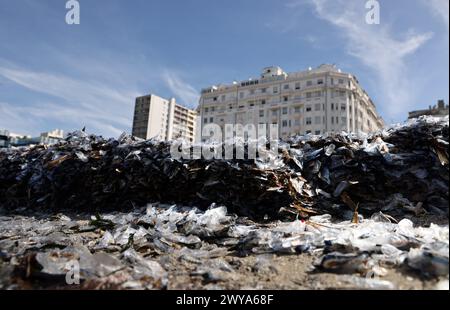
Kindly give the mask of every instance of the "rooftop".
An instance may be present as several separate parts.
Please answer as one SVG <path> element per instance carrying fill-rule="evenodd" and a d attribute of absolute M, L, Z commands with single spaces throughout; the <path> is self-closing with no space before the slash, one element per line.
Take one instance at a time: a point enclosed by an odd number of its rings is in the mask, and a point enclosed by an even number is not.
<path fill-rule="evenodd" d="M 284 72 L 279 66 L 270 66 L 263 69 L 261 74 L 259 78 L 249 78 L 248 80 L 244 80 L 240 82 L 235 81 L 231 84 L 220 84 L 205 88 L 201 90 L 201 94 L 209 93 L 221 90 L 225 90 L 239 86 L 243 87 L 247 86 L 267 83 L 280 80 L 286 80 L 290 78 L 297 79 L 320 73 L 333 72 L 339 74 L 349 75 L 350 74 L 344 73 L 333 64 L 323 64 L 315 68 L 309 67 L 306 71 L 301 71 L 288 73 Z"/>

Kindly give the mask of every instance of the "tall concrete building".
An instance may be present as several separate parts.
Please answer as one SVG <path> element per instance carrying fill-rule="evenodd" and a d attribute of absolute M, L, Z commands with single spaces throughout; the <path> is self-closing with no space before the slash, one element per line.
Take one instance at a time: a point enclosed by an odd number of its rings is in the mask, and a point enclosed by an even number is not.
<path fill-rule="evenodd" d="M 178 138 L 184 138 L 185 140 L 193 142 L 195 138 L 195 130 L 197 113 L 176 103 L 175 99 L 167 100 L 152 94 L 136 98 L 132 134 L 137 137 L 145 139 L 154 138 L 167 141 Z"/>
<path fill-rule="evenodd" d="M 322 65 L 317 68 L 288 74 L 277 66 L 265 68 L 259 78 L 226 85 L 213 86 L 202 90 L 198 109 L 201 129 L 207 124 L 213 123 L 221 126 L 224 133 L 224 124 L 255 124 L 274 124 L 278 126 L 280 139 L 295 134 L 321 134 L 345 131 L 354 132 L 367 132 L 374 131 L 383 127 L 383 121 L 378 115 L 374 104 L 368 95 L 363 89 L 354 75 L 342 72 L 333 65 Z"/>

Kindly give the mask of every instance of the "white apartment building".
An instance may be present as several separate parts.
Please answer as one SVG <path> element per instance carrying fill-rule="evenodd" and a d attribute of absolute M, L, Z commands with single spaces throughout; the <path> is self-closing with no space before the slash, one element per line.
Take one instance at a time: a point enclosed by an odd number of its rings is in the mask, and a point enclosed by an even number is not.
<path fill-rule="evenodd" d="M 374 104 L 368 95 L 363 89 L 354 75 L 342 72 L 333 65 L 322 65 L 315 69 L 287 74 L 280 68 L 276 66 L 265 68 L 259 78 L 231 84 L 214 86 L 202 90 L 198 109 L 201 129 L 208 124 L 214 123 L 221 126 L 223 133 L 225 124 L 255 124 L 274 124 L 278 125 L 280 139 L 296 134 L 314 134 L 335 133 L 343 131 L 352 132 L 369 132 L 377 130 L 384 126 L 383 120 L 378 115 Z"/>
<path fill-rule="evenodd" d="M 193 142 L 195 138 L 195 130 L 197 113 L 176 103 L 175 99 L 167 100 L 152 94 L 136 98 L 132 134 L 137 137 L 145 139 L 149 139 L 154 138 L 167 141 L 178 138 L 184 138 L 185 140 Z"/>

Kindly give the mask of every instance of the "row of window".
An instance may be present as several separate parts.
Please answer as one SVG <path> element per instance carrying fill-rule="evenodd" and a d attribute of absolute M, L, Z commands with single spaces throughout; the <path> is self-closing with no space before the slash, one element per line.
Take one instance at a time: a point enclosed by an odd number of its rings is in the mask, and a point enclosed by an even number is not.
<path fill-rule="evenodd" d="M 306 99 L 319 98 L 323 96 L 325 92 L 319 91 L 315 92 L 307 92 L 306 95 Z M 296 97 L 292 98 L 288 96 L 283 96 L 282 98 L 282 102 L 288 103 L 287 102 L 292 99 L 296 100 L 300 100 L 303 98 L 301 97 Z M 214 112 L 216 111 L 216 107 L 208 107 L 204 108 L 204 113 Z M 265 105 L 267 101 L 263 99 L 256 102 L 256 104 L 258 103 L 261 105 Z M 249 108 L 255 106 L 255 101 L 248 101 Z M 342 97 L 345 96 L 345 91 L 341 93 L 343 94 L 338 96 Z M 240 105 L 239 108 L 245 108 L 245 105 Z M 230 104 L 229 109 L 231 110 L 234 108 Z M 334 109 L 334 103 L 332 109 L 333 111 Z M 338 109 L 336 106 L 336 110 Z"/>
<path fill-rule="evenodd" d="M 261 88 L 257 90 L 253 89 L 249 90 L 247 94 L 251 96 L 257 94 L 255 93 L 265 94 L 271 91 L 272 94 L 278 94 L 281 88 L 277 86 L 273 86 L 269 91 L 269 88 Z M 294 84 L 284 84 L 282 87 L 283 90 L 288 90 L 292 89 L 299 90 L 301 89 L 301 82 L 297 82 Z M 246 91 L 243 91 L 239 92 L 239 98 L 242 99 L 246 96 Z M 314 82 L 311 80 L 307 81 L 306 82 L 306 87 L 310 87 L 314 85 Z M 316 81 L 316 85 L 321 85 L 325 84 L 323 79 L 319 79 Z M 223 102 L 226 101 L 226 96 L 225 94 L 220 96 L 220 100 Z M 345 84 L 345 83 L 344 79 L 338 79 L 338 84 L 341 85 Z M 217 96 L 212 98 L 213 101 L 219 101 L 219 97 Z M 334 80 L 335 79 L 331 78 L 331 85 L 334 85 Z"/>
<path fill-rule="evenodd" d="M 341 105 L 333 103 L 331 103 L 331 108 L 332 112 L 334 110 L 339 111 L 339 109 L 343 112 L 347 111 L 346 110 L 346 104 L 341 104 Z M 322 103 L 318 103 L 314 105 L 314 111 L 318 111 L 325 110 L 325 104 Z M 216 111 L 215 107 L 210 107 L 212 108 L 205 108 L 204 111 L 206 113 L 210 112 L 214 112 Z M 313 106 L 309 105 L 307 105 L 305 110 L 307 111 L 305 112 L 310 112 L 313 110 Z M 300 107 L 294 107 L 296 113 L 300 113 Z M 283 112 L 283 114 L 287 114 L 288 109 L 289 108 L 285 107 L 281 109 L 287 112 Z M 260 114 L 262 118 L 265 115 L 261 115 L 265 112 L 262 110 L 260 110 Z M 245 108 L 245 104 L 238 107 L 241 108 Z M 249 105 L 251 107 L 256 106 L 253 103 Z M 362 118 L 362 113 L 360 110 L 360 112 Z M 266 102 L 262 103 L 260 104 L 266 104 L 264 103 Z M 351 111 L 351 106 L 350 108 L 350 113 Z"/>
<path fill-rule="evenodd" d="M 333 125 L 336 124 L 338 125 L 341 121 L 341 124 L 346 124 L 348 118 L 344 117 L 331 117 L 331 122 Z M 325 117 L 320 116 L 316 116 L 315 118 L 314 116 L 314 124 L 316 125 L 325 124 L 326 120 Z M 214 123 L 214 119 L 215 118 L 212 117 L 208 118 L 204 118 L 203 120 L 203 124 Z M 291 124 L 291 120 L 283 120 L 282 123 L 282 127 L 291 127 L 292 123 Z M 312 125 L 313 123 L 313 118 L 311 117 L 306 117 L 305 120 L 305 124 L 308 125 Z M 294 120 L 294 126 L 298 126 L 300 125 L 300 121 L 301 120 L 298 119 Z M 265 113 L 260 113 L 260 116 L 263 117 Z M 275 116 L 277 111 L 273 111 Z M 284 110 L 282 114 L 287 114 Z M 221 119 L 222 123 L 225 119 Z M 265 111 L 261 111 L 259 112 L 263 112 Z M 368 124 L 370 124 L 369 122 L 368 120 Z"/>

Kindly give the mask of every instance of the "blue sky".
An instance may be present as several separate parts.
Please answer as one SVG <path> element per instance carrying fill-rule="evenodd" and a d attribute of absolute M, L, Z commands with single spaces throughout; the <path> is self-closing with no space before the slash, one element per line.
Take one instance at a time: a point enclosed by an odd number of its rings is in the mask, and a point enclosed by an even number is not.
<path fill-rule="evenodd" d="M 79 0 L 81 11 L 81 25 L 69 25 L 65 24 L 66 0 L 0 0 L 0 128 L 19 133 L 35 135 L 58 127 L 68 132 L 86 126 L 90 132 L 116 137 L 123 131 L 130 131 L 133 111 L 134 97 L 152 92 L 163 97 L 175 97 L 179 102 L 192 107 L 196 106 L 200 89 L 213 84 L 230 82 L 258 76 L 262 68 L 271 65 L 278 65 L 288 72 L 302 70 L 325 63 L 333 63 L 345 71 L 354 73 L 375 102 L 380 113 L 388 123 L 403 121 L 409 110 L 426 107 L 441 98 L 449 101 L 449 0 L 379 0 L 381 11 L 381 25 L 366 25 L 365 20 L 365 0 L 100 0 Z"/>

